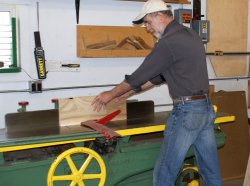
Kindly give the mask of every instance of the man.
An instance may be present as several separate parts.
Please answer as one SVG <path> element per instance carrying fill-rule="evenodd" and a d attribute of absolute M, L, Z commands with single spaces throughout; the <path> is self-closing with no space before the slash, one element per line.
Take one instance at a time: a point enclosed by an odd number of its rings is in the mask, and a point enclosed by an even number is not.
<path fill-rule="evenodd" d="M 147 56 L 142 64 L 129 76 L 125 76 L 125 80 L 110 91 L 106 91 L 100 94 L 94 99 L 93 104 L 94 110 L 98 111 L 113 99 L 120 99 L 125 98 L 133 94 L 150 88 L 154 85 L 164 83 L 168 84 L 170 94 L 173 100 L 173 109 L 167 120 L 167 126 L 164 132 L 164 138 L 160 154 L 154 170 L 154 186 L 174 186 L 176 179 L 184 160 L 186 154 L 191 145 L 193 146 L 200 174 L 202 175 L 205 186 L 222 186 L 221 179 L 218 163 L 217 150 L 213 127 L 214 113 L 209 98 L 207 97 L 209 85 L 207 72 L 205 50 L 202 42 L 198 35 L 191 29 L 183 26 L 174 21 L 172 13 L 163 1 L 159 0 L 149 0 L 144 5 L 141 12 L 132 23 L 137 24 L 144 23 L 147 30 L 155 35 L 158 39 L 151 53 Z"/>

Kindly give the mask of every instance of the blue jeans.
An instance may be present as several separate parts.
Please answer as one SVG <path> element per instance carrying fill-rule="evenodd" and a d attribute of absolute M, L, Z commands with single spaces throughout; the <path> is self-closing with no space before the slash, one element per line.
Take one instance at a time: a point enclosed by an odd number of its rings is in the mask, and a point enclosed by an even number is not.
<path fill-rule="evenodd" d="M 178 173 L 180 170 L 184 161 L 186 154 L 191 145 L 193 145 L 193 147 L 199 171 L 203 178 L 204 186 L 222 186 L 220 171 L 218 162 L 217 147 L 214 132 L 213 124 L 215 116 L 212 106 L 209 99 L 199 99 L 201 100 L 185 101 L 174 101 L 174 107 L 167 120 L 167 126 L 164 132 L 164 138 L 160 154 L 154 170 L 154 186 L 174 186 Z"/>

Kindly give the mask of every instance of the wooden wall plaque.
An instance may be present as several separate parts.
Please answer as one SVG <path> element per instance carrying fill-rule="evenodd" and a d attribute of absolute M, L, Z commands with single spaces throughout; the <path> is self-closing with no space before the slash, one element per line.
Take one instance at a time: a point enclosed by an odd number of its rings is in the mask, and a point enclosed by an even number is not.
<path fill-rule="evenodd" d="M 213 94 L 212 99 L 212 103 L 218 107 L 218 111 L 231 114 L 236 118 L 234 122 L 226 123 L 220 125 L 222 131 L 225 133 L 226 137 L 225 142 L 225 146 L 218 150 L 219 154 L 219 161 L 223 180 L 228 180 L 232 179 L 243 178 L 245 174 L 250 150 L 249 130 L 248 119 L 246 101 L 246 96 L 244 91 L 238 91 L 230 92 L 220 91 Z"/>

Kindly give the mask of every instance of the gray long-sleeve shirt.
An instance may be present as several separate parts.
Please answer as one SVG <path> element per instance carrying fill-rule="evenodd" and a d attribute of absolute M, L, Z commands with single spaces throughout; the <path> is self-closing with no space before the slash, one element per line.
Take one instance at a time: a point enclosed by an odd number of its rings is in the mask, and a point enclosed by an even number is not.
<path fill-rule="evenodd" d="M 130 75 L 125 77 L 125 81 L 136 91 L 140 91 L 140 86 L 149 81 L 156 85 L 166 82 L 168 85 L 170 94 L 173 99 L 179 98 L 183 96 L 201 95 L 202 94 L 208 93 L 209 84 L 208 81 L 208 76 L 206 62 L 206 56 L 204 46 L 199 36 L 191 29 L 183 26 L 174 21 L 172 21 L 166 28 L 162 37 L 155 45 L 151 52 L 145 59 L 141 65 Z"/>

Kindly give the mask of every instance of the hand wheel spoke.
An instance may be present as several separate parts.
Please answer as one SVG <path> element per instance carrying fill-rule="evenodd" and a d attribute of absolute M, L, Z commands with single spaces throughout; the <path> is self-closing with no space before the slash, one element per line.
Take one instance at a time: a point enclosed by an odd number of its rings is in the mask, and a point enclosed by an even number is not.
<path fill-rule="evenodd" d="M 65 157 L 71 170 L 73 174 L 77 172 L 78 172 L 78 171 L 71 157 L 69 156 L 71 155 L 69 155 Z"/>
<path fill-rule="evenodd" d="M 90 163 L 93 158 L 93 156 L 91 155 L 89 155 L 81 167 L 79 171 L 82 175 L 83 173 L 86 169 Z"/>
<path fill-rule="evenodd" d="M 84 186 L 86 185 L 82 182 L 84 181 L 80 181 L 79 183 L 78 181 L 78 186 Z"/>
<path fill-rule="evenodd" d="M 76 186 L 77 183 L 74 181 L 73 180 L 69 186 Z"/>
<path fill-rule="evenodd" d="M 53 176 L 52 180 L 53 178 L 53 182 L 54 181 L 69 180 L 73 180 L 73 176 L 71 175 L 62 175 L 58 176 Z"/>
<path fill-rule="evenodd" d="M 91 179 L 97 179 L 101 178 L 102 175 L 100 174 L 84 174 L 83 177 L 84 180 Z"/>

